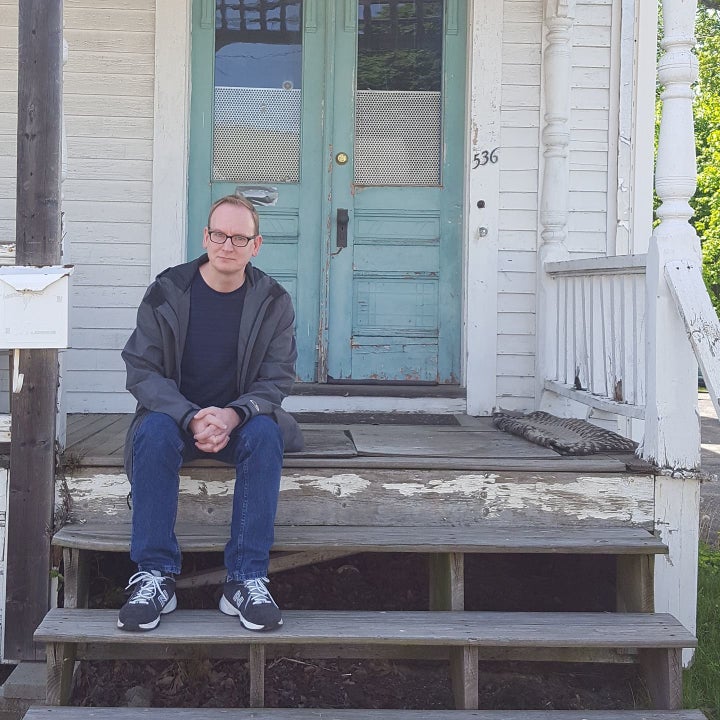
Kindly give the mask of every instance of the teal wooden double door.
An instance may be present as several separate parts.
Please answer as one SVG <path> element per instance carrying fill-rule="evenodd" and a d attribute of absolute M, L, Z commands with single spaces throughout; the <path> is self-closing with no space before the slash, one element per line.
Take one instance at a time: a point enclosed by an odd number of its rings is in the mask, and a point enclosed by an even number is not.
<path fill-rule="evenodd" d="M 191 140 L 189 178 L 188 257 L 197 257 L 210 203 L 239 189 L 259 207 L 263 243 L 256 265 L 278 279 L 293 296 L 297 316 L 298 378 L 310 382 L 400 382 L 457 383 L 460 373 L 461 288 L 466 19 L 465 0 L 372 1 L 368 0 L 195 0 L 193 8 Z"/>

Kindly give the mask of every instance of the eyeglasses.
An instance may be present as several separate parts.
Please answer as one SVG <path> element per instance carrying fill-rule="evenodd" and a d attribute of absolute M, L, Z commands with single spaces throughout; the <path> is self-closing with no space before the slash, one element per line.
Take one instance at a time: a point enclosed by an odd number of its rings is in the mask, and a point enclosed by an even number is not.
<path fill-rule="evenodd" d="M 232 245 L 236 247 L 246 247 L 249 243 L 257 238 L 257 235 L 249 237 L 242 235 L 234 235 L 230 236 L 223 232 L 218 230 L 209 230 L 208 232 L 210 240 L 214 243 L 223 245 L 229 237 Z"/>

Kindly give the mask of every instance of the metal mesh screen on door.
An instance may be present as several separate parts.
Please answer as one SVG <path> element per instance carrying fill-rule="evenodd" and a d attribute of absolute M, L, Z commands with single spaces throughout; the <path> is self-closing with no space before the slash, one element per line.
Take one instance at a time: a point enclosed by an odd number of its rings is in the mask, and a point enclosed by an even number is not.
<path fill-rule="evenodd" d="M 355 129 L 354 182 L 360 185 L 401 185 L 432 186 L 440 184 L 441 113 L 441 96 L 440 92 L 420 91 L 395 91 L 358 90 L 356 94 Z"/>
<path fill-rule="evenodd" d="M 301 90 L 289 89 L 234 87 L 216 87 L 214 107 L 213 162 L 213 181 L 245 181 L 290 183 L 299 181 L 300 156 Z"/>

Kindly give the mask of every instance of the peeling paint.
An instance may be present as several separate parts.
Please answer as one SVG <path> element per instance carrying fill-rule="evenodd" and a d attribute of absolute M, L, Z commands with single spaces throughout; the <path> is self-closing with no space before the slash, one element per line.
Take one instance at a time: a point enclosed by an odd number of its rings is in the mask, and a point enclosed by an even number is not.
<path fill-rule="evenodd" d="M 580 477 L 573 482 L 555 483 L 550 482 L 520 483 L 496 482 L 498 475 L 481 475 L 469 474 L 446 480 L 432 481 L 425 483 L 387 483 L 382 486 L 387 490 L 395 491 L 404 496 L 461 494 L 467 496 L 477 496 L 478 502 L 483 503 L 489 514 L 510 510 L 536 510 L 553 513 L 560 512 L 580 520 L 591 519 L 601 520 L 618 519 L 618 512 L 621 508 L 628 522 L 643 522 L 647 515 L 647 503 L 653 500 L 645 487 L 639 487 L 621 478 Z"/>
<path fill-rule="evenodd" d="M 303 485 L 308 485 L 317 489 L 328 492 L 338 497 L 346 497 L 363 491 L 371 484 L 370 481 L 356 474 L 340 474 L 329 477 L 304 475 L 291 478 L 283 478 L 283 482 L 281 482 L 281 491 L 287 489 L 301 489 Z"/>
<path fill-rule="evenodd" d="M 130 484 L 127 477 L 123 472 L 115 474 L 97 474 L 90 477 L 80 478 L 68 478 L 68 484 L 72 489 L 73 496 L 78 500 L 88 497 L 125 498 L 130 491 Z M 199 496 L 223 496 L 231 493 L 232 487 L 227 481 L 209 482 L 198 479 L 194 479 L 188 475 L 180 475 L 179 494 Z"/>

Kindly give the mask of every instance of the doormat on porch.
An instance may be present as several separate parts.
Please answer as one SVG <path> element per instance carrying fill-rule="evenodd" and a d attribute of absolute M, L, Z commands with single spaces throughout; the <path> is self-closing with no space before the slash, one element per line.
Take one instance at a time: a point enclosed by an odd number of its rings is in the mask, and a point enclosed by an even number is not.
<path fill-rule="evenodd" d="M 635 442 L 611 431 L 595 426 L 584 420 L 561 418 L 539 411 L 526 414 L 510 411 L 493 413 L 493 422 L 498 429 L 524 438 L 536 444 L 551 448 L 562 455 L 585 455 L 610 452 L 634 452 L 637 446 Z"/>

